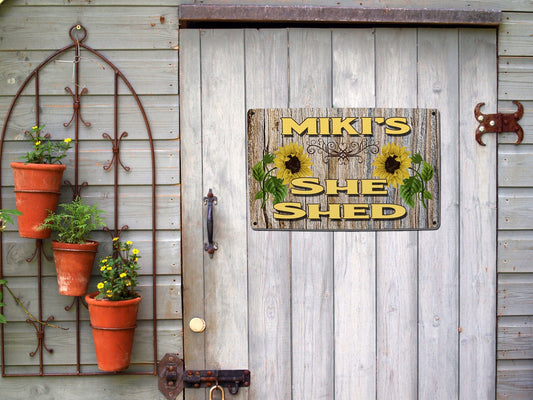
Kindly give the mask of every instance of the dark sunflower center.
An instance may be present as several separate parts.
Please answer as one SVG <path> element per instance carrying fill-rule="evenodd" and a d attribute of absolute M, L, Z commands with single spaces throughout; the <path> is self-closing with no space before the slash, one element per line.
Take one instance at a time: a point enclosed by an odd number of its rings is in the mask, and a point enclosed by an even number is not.
<path fill-rule="evenodd" d="M 289 155 L 289 160 L 285 162 L 285 167 L 294 174 L 295 173 L 299 172 L 301 168 L 301 164 L 300 161 L 297 156 L 295 156 Z"/>
<path fill-rule="evenodd" d="M 393 156 L 389 156 L 385 162 L 385 170 L 389 173 L 393 174 L 394 172 L 400 168 L 401 163 L 397 161 L 395 157 Z"/>

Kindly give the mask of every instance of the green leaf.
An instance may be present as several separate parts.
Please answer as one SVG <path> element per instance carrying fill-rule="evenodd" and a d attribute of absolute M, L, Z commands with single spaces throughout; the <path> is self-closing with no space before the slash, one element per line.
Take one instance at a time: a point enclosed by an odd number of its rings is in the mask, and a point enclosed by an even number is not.
<path fill-rule="evenodd" d="M 406 204 L 410 206 L 411 208 L 414 207 L 414 196 L 422 190 L 422 185 L 419 180 L 414 177 L 409 178 L 404 180 L 404 184 L 399 188 L 400 195 L 404 200 Z"/>
<path fill-rule="evenodd" d="M 287 187 L 284 185 L 282 185 L 277 188 L 274 194 L 273 203 L 274 205 L 279 203 L 283 201 L 287 195 Z"/>
<path fill-rule="evenodd" d="M 259 161 L 252 169 L 252 175 L 254 178 L 255 179 L 260 182 L 263 181 L 266 175 L 263 169 L 263 161 Z"/>
<path fill-rule="evenodd" d="M 432 179 L 434 172 L 433 168 L 431 165 L 424 161 L 423 164 L 422 170 L 420 174 L 422 178 L 425 182 L 427 182 Z"/>
<path fill-rule="evenodd" d="M 0 323 L 6 324 L 7 322 L 6 318 L 2 315 L 0 313 Z"/>
<path fill-rule="evenodd" d="M 257 200 L 262 199 L 264 195 L 264 192 L 261 190 L 257 192 L 254 199 Z"/>
<path fill-rule="evenodd" d="M 410 156 L 411 160 L 414 164 L 420 164 L 423 160 L 422 156 L 418 153 L 416 153 Z"/>
<path fill-rule="evenodd" d="M 423 198 L 425 199 L 432 200 L 433 198 L 432 194 L 428 191 L 427 190 L 423 192 Z"/>
<path fill-rule="evenodd" d="M 274 155 L 267 152 L 264 156 L 262 160 L 265 165 L 268 164 L 272 163 L 274 161 L 275 157 Z"/>
<path fill-rule="evenodd" d="M 6 284 L 7 282 L 8 281 L 4 279 L 0 279 L 0 285 Z"/>

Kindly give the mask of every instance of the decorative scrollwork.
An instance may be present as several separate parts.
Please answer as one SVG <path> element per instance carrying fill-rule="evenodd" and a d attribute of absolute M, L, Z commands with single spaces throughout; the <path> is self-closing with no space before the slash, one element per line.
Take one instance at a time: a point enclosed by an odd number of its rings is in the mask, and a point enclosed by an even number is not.
<path fill-rule="evenodd" d="M 324 139 L 319 139 L 315 140 L 311 140 L 306 149 L 308 154 L 314 154 L 318 152 L 322 154 L 322 161 L 327 164 L 331 158 L 337 158 L 340 165 L 347 165 L 352 157 L 361 163 L 365 160 L 362 153 L 369 151 L 372 154 L 377 154 L 379 151 L 379 146 L 365 139 L 358 141 L 354 141 L 346 144 L 333 141 L 326 142 Z"/>

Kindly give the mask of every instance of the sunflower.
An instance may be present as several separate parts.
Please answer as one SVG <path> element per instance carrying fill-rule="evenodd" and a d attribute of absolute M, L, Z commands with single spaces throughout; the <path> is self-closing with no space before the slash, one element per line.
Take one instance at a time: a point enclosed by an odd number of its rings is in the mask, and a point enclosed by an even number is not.
<path fill-rule="evenodd" d="M 278 170 L 277 173 L 277 178 L 282 179 L 284 184 L 289 184 L 295 178 L 308 176 L 312 176 L 312 171 L 309 167 L 313 164 L 307 154 L 304 154 L 303 147 L 295 143 L 291 143 L 280 147 L 274 154 L 276 155 L 274 163 Z"/>
<path fill-rule="evenodd" d="M 389 143 L 383 147 L 380 153 L 375 159 L 372 165 L 376 167 L 372 175 L 386 180 L 388 184 L 396 188 L 397 185 L 403 185 L 403 180 L 409 178 L 409 174 L 408 169 L 411 163 L 410 153 L 405 147 L 401 147 L 393 143 Z"/>

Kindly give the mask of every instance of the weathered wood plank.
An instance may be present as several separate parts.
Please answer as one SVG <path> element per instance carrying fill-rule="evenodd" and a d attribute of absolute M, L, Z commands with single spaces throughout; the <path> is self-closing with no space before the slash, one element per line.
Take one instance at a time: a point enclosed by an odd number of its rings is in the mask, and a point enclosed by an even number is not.
<path fill-rule="evenodd" d="M 461 29 L 459 34 L 460 118 L 460 216 L 461 239 L 460 250 L 460 298 L 459 321 L 461 329 L 460 338 L 460 399 L 468 400 L 474 398 L 495 398 L 495 341 L 496 312 L 495 303 L 496 277 L 496 166 L 496 138 L 487 138 L 486 146 L 479 146 L 471 137 L 476 121 L 472 117 L 472 111 L 481 98 L 486 99 L 487 107 L 496 107 L 497 90 L 496 45 L 496 32 L 492 30 L 477 30 Z"/>
<path fill-rule="evenodd" d="M 531 35 L 533 31 L 533 16 L 531 13 L 523 12 L 509 12 L 504 14 L 502 21 L 503 22 L 499 29 L 499 39 L 498 52 L 500 56 L 529 56 L 533 55 L 532 49 L 533 39 Z"/>
<path fill-rule="evenodd" d="M 533 304 L 533 294 L 531 291 L 531 286 L 533 282 L 533 274 L 498 274 L 498 316 L 530 315 Z"/>
<path fill-rule="evenodd" d="M 67 398 L 71 400 L 98 400 L 117 392 L 117 388 L 120 388 L 120 395 L 130 399 L 165 400 L 165 396 L 159 392 L 154 376 L 122 375 L 111 374 L 103 376 L 91 376 L 71 378 L 72 385 L 68 384 L 65 377 L 27 377 L 23 379 L 15 378 L 1 378 L 3 395 L 12 400 L 24 400 L 30 398 Z M 177 400 L 183 400 L 183 393 L 177 396 Z"/>
<path fill-rule="evenodd" d="M 498 273 L 533 273 L 533 264 L 531 261 L 533 258 L 533 233 L 530 231 L 500 231 L 498 235 Z"/>
<path fill-rule="evenodd" d="M 250 398 L 267 398 L 275 400 L 284 400 L 291 397 L 291 330 L 290 309 L 291 305 L 290 278 L 291 269 L 289 232 L 262 232 L 252 231 L 249 227 L 248 232 L 248 295 L 249 341 L 249 366 L 251 370 L 263 377 L 264 384 L 250 386 Z M 245 30 L 246 109 L 274 107 L 286 107 L 288 103 L 288 70 L 287 49 L 288 35 L 286 30 Z"/>
<path fill-rule="evenodd" d="M 100 7 L 36 7 L 23 8 L 13 7 L 0 7 L 0 16 L 3 22 L 0 28 L 0 35 L 3 39 L 0 43 L 0 50 L 57 50 L 72 43 L 68 35 L 70 27 L 77 22 L 83 24 L 88 33 L 84 43 L 94 49 L 102 50 L 107 49 L 173 49 L 178 45 L 177 32 L 178 20 L 177 9 L 173 7 L 106 7 L 104 13 Z M 39 29 L 32 29 L 36 26 L 46 26 L 46 35 Z M 73 21 L 70 23 L 58 23 L 58 21 Z"/>
<path fill-rule="evenodd" d="M 404 398 L 417 398 L 417 367 L 418 363 L 417 338 L 417 232 L 378 232 L 376 252 L 377 266 L 377 298 L 376 302 L 377 318 L 377 399 Z M 412 29 L 389 29 L 376 29 L 376 107 L 417 107 L 417 64 L 417 31 Z"/>
<path fill-rule="evenodd" d="M 533 225 L 533 190 L 530 188 L 500 188 L 498 194 L 498 224 L 499 230 L 529 230 Z"/>
<path fill-rule="evenodd" d="M 497 388 L 498 386 L 497 400 L 527 400 L 533 398 L 533 382 L 531 378 L 533 375 L 533 362 L 530 360 L 516 360 L 510 361 L 506 360 L 502 360 L 497 362 Z"/>
<path fill-rule="evenodd" d="M 202 133 L 201 100 L 199 95 L 201 91 L 200 58 L 200 32 L 196 30 L 180 31 L 180 76 L 185 78 L 180 80 L 180 106 L 181 170 L 183 175 L 181 188 L 182 204 L 182 222 L 184 227 L 182 235 L 183 301 L 183 318 L 185 326 L 193 318 L 197 317 L 205 320 L 205 305 L 203 251 L 204 236 L 202 227 L 203 205 L 201 200 L 207 193 L 203 193 L 202 160 Z M 205 334 L 192 332 L 187 326 L 184 331 L 185 368 L 190 369 L 205 369 Z M 194 390 L 187 390 L 187 398 L 194 400 L 205 400 L 205 392 Z"/>
<path fill-rule="evenodd" d="M 173 276 L 159 275 L 156 280 L 157 289 L 157 319 L 181 319 L 181 277 Z M 66 311 L 65 308 L 72 303 L 73 298 L 69 296 L 62 296 L 58 293 L 56 277 L 46 277 L 42 279 L 43 301 L 43 315 L 45 319 L 52 314 L 60 326 L 62 321 L 71 321 L 75 319 L 75 311 Z M 36 277 L 14 277 L 8 279 L 10 288 L 32 315 L 37 316 L 37 310 L 38 298 Z M 137 289 L 143 297 L 139 310 L 138 319 L 152 320 L 152 276 L 139 276 Z M 6 292 L 5 299 L 6 306 L 4 314 L 9 322 L 20 321 L 25 321 L 27 317 L 22 308 L 18 307 L 12 297 Z M 100 278 L 93 274 L 89 287 L 89 292 L 96 291 L 96 285 Z M 88 314 L 82 313 L 84 317 L 88 318 Z M 97 272 L 96 267 L 93 273 Z"/>
<path fill-rule="evenodd" d="M 498 77 L 499 89 L 498 96 L 500 100 L 530 100 L 533 87 L 531 80 L 533 79 L 533 57 L 499 57 L 499 73 Z"/>
<path fill-rule="evenodd" d="M 291 236 L 292 256 L 292 274 L 291 278 L 292 296 L 292 324 L 293 398 L 333 398 L 334 394 L 333 378 L 334 372 L 334 361 L 331 355 L 334 351 L 333 250 L 333 233 L 293 232 Z M 289 107 L 330 107 L 332 100 L 331 96 L 332 90 L 331 32 L 327 30 L 313 29 L 290 29 L 289 34 Z"/>
<path fill-rule="evenodd" d="M 80 142 L 78 157 L 78 174 L 80 182 L 87 182 L 92 185 L 112 185 L 114 181 L 114 168 L 104 169 L 114 160 L 113 143 L 109 140 Z M 152 171 L 150 143 L 146 141 L 136 141 L 125 138 L 120 143 L 120 160 L 129 170 L 127 171 L 119 165 L 119 181 L 121 185 L 152 185 Z M 167 185 L 174 185 L 179 183 L 180 174 L 179 169 L 179 147 L 180 143 L 178 139 L 170 141 L 154 141 L 155 170 L 156 182 Z M 4 156 L 2 160 L 3 186 L 13 186 L 13 175 L 10 163 L 15 161 L 24 162 L 23 157 L 32 147 L 29 141 L 15 141 L 4 143 Z M 75 169 L 74 150 L 67 151 L 67 157 L 61 161 L 67 166 L 63 179 L 74 183 L 74 173 Z"/>
<path fill-rule="evenodd" d="M 6 324 L 5 331 L 5 343 L 9 348 L 6 359 L 7 371 L 13 373 L 14 367 L 23 366 L 38 365 L 40 356 L 30 357 L 29 353 L 35 350 L 36 343 L 35 330 L 32 325 L 21 322 Z M 76 325 L 74 321 L 67 323 L 58 323 L 64 328 L 69 328 L 69 331 L 47 327 L 45 331 L 47 347 L 53 349 L 53 353 L 44 352 L 45 363 L 51 367 L 56 366 L 71 366 L 76 364 L 76 352 L 72 351 L 76 344 Z M 144 370 L 150 369 L 149 364 L 153 362 L 153 326 L 151 321 L 138 321 L 138 325 L 135 331 L 134 344 L 132 349 L 131 364 L 145 364 Z M 180 336 L 181 326 L 181 321 L 175 320 L 167 320 L 158 322 L 158 344 L 162 344 L 158 351 L 158 360 L 167 352 L 182 352 Z M 84 371 L 98 371 L 91 328 L 88 319 L 80 323 L 80 360 Z M 75 372 L 75 368 L 67 367 L 66 371 Z"/>
<path fill-rule="evenodd" d="M 345 233 L 335 232 L 334 237 L 334 288 L 335 292 L 334 301 L 335 319 L 334 323 L 335 339 L 335 397 L 341 399 L 349 393 L 353 398 L 372 399 L 376 397 L 376 323 L 375 276 L 376 272 L 375 233 Z M 360 30 L 336 30 L 332 32 L 333 78 L 333 107 L 371 107 L 375 105 L 375 76 L 374 32 L 371 28 Z M 353 354 L 358 354 L 354 359 Z"/>
<path fill-rule="evenodd" d="M 418 311 L 419 319 L 418 348 L 419 352 L 418 381 L 419 399 L 456 399 L 458 395 L 458 379 L 457 368 L 460 360 L 457 349 L 458 335 L 458 271 L 457 267 L 459 243 L 458 230 L 458 197 L 459 177 L 457 173 L 459 148 L 457 135 L 450 135 L 446 132 L 457 132 L 459 128 L 458 117 L 458 31 L 453 30 L 418 29 L 418 56 L 419 60 L 418 85 L 418 106 L 423 107 L 436 107 L 440 113 L 441 134 L 440 151 L 441 157 L 440 170 L 436 170 L 436 175 L 441 181 L 441 227 L 435 232 L 419 232 L 419 256 L 418 279 L 419 300 Z M 439 372 L 435 370 L 434 365 L 439 365 Z M 439 58 L 443 61 L 434 63 Z"/>
<path fill-rule="evenodd" d="M 128 225 L 130 230 L 142 230 L 151 229 L 152 218 L 152 186 L 123 186 L 118 189 L 119 229 L 124 225 Z M 157 229 L 166 230 L 180 229 L 180 199 L 178 186 L 157 186 L 156 191 L 156 201 Z M 100 209 L 104 210 L 104 221 L 110 230 L 114 228 L 114 190 L 112 186 L 90 186 L 82 191 L 82 195 L 86 203 L 90 205 L 97 203 Z M 3 208 L 15 209 L 15 198 L 12 188 L 2 188 Z M 72 194 L 68 187 L 64 187 L 59 199 L 59 203 L 72 201 Z M 14 225 L 8 225 L 7 230 L 12 231 L 17 229 L 16 220 Z"/>
<path fill-rule="evenodd" d="M 152 134 L 154 140 L 175 139 L 179 137 L 178 128 L 179 124 L 178 99 L 176 95 L 153 96 L 147 95 L 139 98 L 146 112 Z M 79 130 L 80 140 L 92 140 L 101 139 L 104 132 L 113 135 L 114 129 L 114 98 L 110 96 L 84 96 L 81 101 L 83 119 L 91 123 L 91 127 L 85 127 L 82 123 Z M 73 124 L 68 128 L 64 128 L 63 124 L 68 122 L 72 115 L 72 98 L 68 96 L 41 96 L 40 121 L 53 136 L 74 136 L 74 128 Z M 148 138 L 147 129 L 134 97 L 127 95 L 121 95 L 119 99 L 119 105 L 118 126 L 121 134 L 125 130 L 128 134 L 127 140 L 144 140 Z M 35 122 L 35 100 L 33 96 L 21 96 L 13 109 L 5 136 L 5 140 L 18 140 L 24 137 L 24 132 L 32 127 Z M 3 128 L 8 109 L 13 99 L 13 96 L 0 96 L 0 124 Z"/>
<path fill-rule="evenodd" d="M 176 49 L 161 50 L 127 51 L 128 50 L 107 51 L 104 56 L 121 71 L 131 84 L 138 95 L 156 93 L 160 94 L 177 95 L 178 89 L 177 85 L 178 59 Z M 0 94 L 5 95 L 15 95 L 26 78 L 39 65 L 52 53 L 48 51 L 38 51 L 18 50 L 2 52 L 2 62 L 0 66 Z M 81 48 L 79 65 L 80 71 L 80 88 L 87 88 L 90 95 L 114 95 L 115 70 L 98 56 Z M 64 89 L 69 86 L 74 91 L 73 62 L 76 55 L 73 49 L 58 56 L 48 63 L 39 73 L 39 90 L 42 95 L 65 95 L 71 97 Z M 23 94 L 35 94 L 35 80 L 31 79 Z M 119 94 L 125 94 L 129 93 L 127 86 L 121 82 L 119 86 Z"/>
<path fill-rule="evenodd" d="M 533 359 L 533 317 L 528 316 L 526 317 L 500 317 L 498 320 L 498 332 L 497 355 L 498 359 Z"/>
<path fill-rule="evenodd" d="M 533 187 L 533 175 L 523 172 L 531 170 L 531 160 L 533 160 L 533 146 L 523 145 L 519 146 L 511 145 L 507 145 L 503 146 L 499 146 L 498 153 L 498 187 Z"/>
<path fill-rule="evenodd" d="M 204 272 L 206 311 L 206 322 L 209 327 L 205 332 L 207 368 L 248 368 L 248 322 L 246 305 L 248 301 L 247 290 L 247 255 L 243 248 L 247 240 L 246 186 L 245 182 L 246 172 L 245 150 L 246 136 L 244 45 L 244 32 L 240 30 L 201 30 L 201 78 L 203 161 L 203 186 L 204 196 L 211 187 L 219 202 L 214 208 L 214 240 L 218 242 L 218 249 L 212 260 L 204 253 Z M 248 399 L 248 391 L 240 389 L 235 399 Z"/>
<path fill-rule="evenodd" d="M 4 277 L 19 276 L 34 276 L 37 269 L 37 261 L 35 258 L 30 264 L 26 260 L 35 252 L 35 240 L 20 238 L 17 232 L 8 232 L 3 234 L 3 271 Z M 157 274 L 177 275 L 181 273 L 180 252 L 181 232 L 174 230 L 171 231 L 160 231 L 156 232 L 157 268 Z M 151 234 L 146 231 L 132 231 L 122 233 L 122 241 L 131 240 L 138 249 L 142 258 L 139 274 L 152 274 L 152 261 L 151 254 L 154 244 L 151 239 Z M 112 254 L 111 236 L 106 232 L 93 232 L 92 239 L 99 242 L 99 246 L 95 264 L 102 258 Z M 42 276 L 55 276 L 55 264 L 43 256 L 42 263 Z M 45 254 L 49 256 L 53 255 L 49 240 L 44 240 L 43 245 Z"/>

